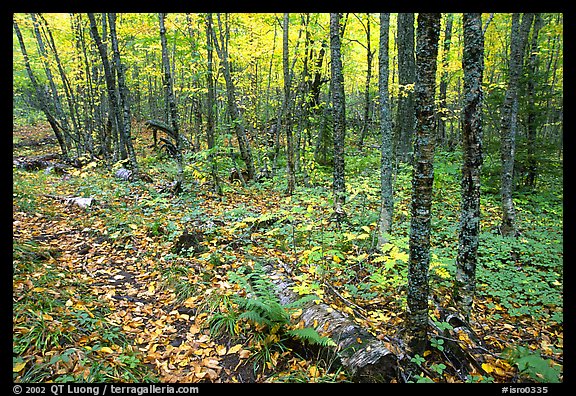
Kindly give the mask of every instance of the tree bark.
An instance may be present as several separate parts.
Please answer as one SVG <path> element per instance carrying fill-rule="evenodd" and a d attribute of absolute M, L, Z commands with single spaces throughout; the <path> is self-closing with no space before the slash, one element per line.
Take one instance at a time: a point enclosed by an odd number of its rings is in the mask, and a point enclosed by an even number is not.
<path fill-rule="evenodd" d="M 213 72 L 213 43 L 212 45 L 213 28 L 211 19 L 206 18 L 206 37 L 207 59 L 207 113 L 206 117 L 207 121 L 206 133 L 208 149 L 210 153 L 208 157 L 211 165 L 211 175 L 213 180 L 215 192 L 219 195 L 222 195 L 222 189 L 220 185 L 215 157 L 213 152 L 215 148 L 215 122 L 214 111 L 216 104 L 216 95 Z"/>
<path fill-rule="evenodd" d="M 446 101 L 449 78 L 448 70 L 449 62 L 448 56 L 450 51 L 453 20 L 453 13 L 448 13 L 445 18 L 446 22 L 442 58 L 442 73 L 439 90 L 439 107 L 437 117 L 437 123 L 438 127 L 437 136 L 437 140 L 438 144 L 443 145 L 446 139 L 446 124 L 445 120 L 448 115 L 447 105 Z"/>
<path fill-rule="evenodd" d="M 422 354 L 426 348 L 427 340 L 428 310 L 428 296 L 429 292 L 428 275 L 430 256 L 430 227 L 433 181 L 434 177 L 433 166 L 434 151 L 435 107 L 434 103 L 436 66 L 440 25 L 440 13 L 419 13 L 418 18 L 416 58 L 416 80 L 415 91 L 417 124 L 414 151 L 414 164 L 412 182 L 411 218 L 409 237 L 409 256 L 406 331 L 407 346 L 413 354 Z"/>
<path fill-rule="evenodd" d="M 289 65 L 289 14 L 284 12 L 283 25 L 283 64 L 284 86 L 284 114 L 286 138 L 287 154 L 287 188 L 286 193 L 291 196 L 294 192 L 295 187 L 294 156 L 294 148 L 292 132 L 292 115 L 290 110 L 291 96 L 291 75 Z"/>
<path fill-rule="evenodd" d="M 538 115 L 536 104 L 536 84 L 539 58 L 538 55 L 538 39 L 540 30 L 543 25 L 543 21 L 540 13 L 536 13 L 532 34 L 530 55 L 528 63 L 528 77 L 527 86 L 528 104 L 527 127 L 527 169 L 526 184 L 530 189 L 534 189 L 536 185 L 538 166 L 536 151 L 536 147 L 537 133 L 539 128 Z"/>
<path fill-rule="evenodd" d="M 501 231 L 504 236 L 516 236 L 517 232 L 513 199 L 513 181 L 518 111 L 518 94 L 520 78 L 522 74 L 523 56 L 527 39 L 534 15 L 529 13 L 524 14 L 520 25 L 520 13 L 513 13 L 512 19 L 509 72 L 509 82 L 501 113 L 501 160 L 502 164 L 501 185 L 501 200 L 502 210 Z"/>
<path fill-rule="evenodd" d="M 124 67 L 121 62 L 116 30 L 116 13 L 108 13 L 108 19 L 110 27 L 110 33 L 113 55 L 113 59 L 116 71 L 120 101 L 119 105 L 122 107 L 123 112 L 121 133 L 123 137 L 122 141 L 124 142 L 126 150 L 131 167 L 133 180 L 139 178 L 139 171 L 135 151 L 132 143 L 131 130 L 131 116 L 129 92 L 126 83 L 125 78 Z"/>
<path fill-rule="evenodd" d="M 15 19 L 13 19 L 13 27 L 19 42 L 20 47 L 24 60 L 26 70 L 29 78 L 35 91 L 36 96 L 36 100 L 41 110 L 45 115 L 52 129 L 59 144 L 61 152 L 63 157 L 68 157 L 68 149 L 61 129 L 58 122 L 50 110 L 48 104 L 48 100 L 46 96 L 33 73 L 30 63 L 28 55 L 22 35 L 18 25 Z"/>
<path fill-rule="evenodd" d="M 164 77 L 165 92 L 170 112 L 170 116 L 172 128 L 176 145 L 177 175 L 176 183 L 173 190 L 174 194 L 178 194 L 181 192 L 183 180 L 183 163 L 181 149 L 181 140 L 179 134 L 179 125 L 178 114 L 174 95 L 172 77 L 168 55 L 165 24 L 165 13 L 159 13 L 160 34 L 162 50 L 162 61 Z"/>
<path fill-rule="evenodd" d="M 371 43 L 370 36 L 371 38 L 370 27 L 371 27 L 370 20 L 370 14 L 366 12 L 366 25 L 364 27 L 366 34 L 366 52 L 367 68 L 365 84 L 364 97 L 364 109 L 363 120 L 361 129 L 360 134 L 360 138 L 358 144 L 361 149 L 363 147 L 365 138 L 369 127 L 370 103 L 370 87 L 372 72 L 372 62 L 374 53 L 371 49 Z"/>
<path fill-rule="evenodd" d="M 118 99 L 116 92 L 116 86 L 113 74 L 111 69 L 106 47 L 103 43 L 98 32 L 95 19 L 94 14 L 88 12 L 88 17 L 90 21 L 90 31 L 98 49 L 104 70 L 108 96 L 108 104 L 110 112 L 109 117 L 112 121 L 112 136 L 114 148 L 114 154 L 113 159 L 115 162 L 118 158 L 119 151 L 122 159 L 125 159 L 125 152 L 122 151 L 122 140 L 118 139 L 121 126 L 122 125 Z"/>
<path fill-rule="evenodd" d="M 396 143 L 396 155 L 404 162 L 411 162 L 411 145 L 413 138 L 415 122 L 415 109 L 413 84 L 415 83 L 414 33 L 414 13 L 398 13 L 398 81 L 400 85 L 400 94 L 398 100 L 398 104 L 395 127 Z"/>
<path fill-rule="evenodd" d="M 387 235 L 391 230 L 393 210 L 394 205 L 393 198 L 392 173 L 392 135 L 391 116 L 389 102 L 388 80 L 389 76 L 389 25 L 390 13 L 380 13 L 380 37 L 379 60 L 379 98 L 381 142 L 381 202 L 379 220 L 378 243 L 379 248 L 389 240 Z"/>
<path fill-rule="evenodd" d="M 213 35 L 212 40 L 222 64 L 223 72 L 226 84 L 228 109 L 237 138 L 241 157 L 247 168 L 248 179 L 254 179 L 255 171 L 251 148 L 236 100 L 235 89 L 231 74 L 226 41 L 224 40 L 223 27 L 218 13 L 218 22 L 220 34 L 220 42 L 213 29 Z M 208 14 L 208 18 L 212 21 L 212 14 Z"/>
<path fill-rule="evenodd" d="M 462 63 L 464 74 L 464 109 L 462 137 L 463 141 L 463 151 L 461 211 L 458 252 L 456 263 L 456 274 L 453 295 L 456 305 L 468 321 L 470 316 L 475 290 L 475 278 L 480 226 L 480 175 L 482 160 L 482 90 L 484 43 L 482 28 L 481 13 L 463 13 L 463 27 L 464 45 Z"/>
<path fill-rule="evenodd" d="M 334 209 L 337 220 L 341 220 L 344 214 L 342 206 L 345 200 L 345 165 L 344 154 L 345 132 L 346 125 L 345 118 L 345 104 L 344 81 L 342 70 L 341 49 L 340 24 L 340 13 L 330 13 L 330 39 L 331 61 L 331 84 L 334 124 L 334 164 L 333 179 Z"/>

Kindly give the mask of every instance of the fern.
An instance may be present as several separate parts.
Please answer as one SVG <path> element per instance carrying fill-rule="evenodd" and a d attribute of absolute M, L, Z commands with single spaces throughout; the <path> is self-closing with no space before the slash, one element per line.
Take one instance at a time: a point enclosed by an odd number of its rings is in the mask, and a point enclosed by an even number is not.
<path fill-rule="evenodd" d="M 322 336 L 314 329 L 310 327 L 305 327 L 307 328 L 289 330 L 285 333 L 291 336 L 310 343 L 310 344 L 319 345 L 324 347 L 331 346 L 336 346 L 336 344 L 330 337 Z"/>

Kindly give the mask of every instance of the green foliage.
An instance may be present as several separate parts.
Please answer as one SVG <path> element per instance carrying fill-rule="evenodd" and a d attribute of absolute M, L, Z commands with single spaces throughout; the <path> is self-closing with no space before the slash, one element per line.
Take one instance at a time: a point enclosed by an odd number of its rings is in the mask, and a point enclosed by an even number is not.
<path fill-rule="evenodd" d="M 556 383 L 560 382 L 561 367 L 550 359 L 545 359 L 541 357 L 539 353 L 532 351 L 528 348 L 520 346 L 515 347 L 517 348 L 508 348 L 504 350 L 503 354 L 509 362 L 516 365 L 520 374 L 525 378 L 536 382 L 547 383 Z"/>

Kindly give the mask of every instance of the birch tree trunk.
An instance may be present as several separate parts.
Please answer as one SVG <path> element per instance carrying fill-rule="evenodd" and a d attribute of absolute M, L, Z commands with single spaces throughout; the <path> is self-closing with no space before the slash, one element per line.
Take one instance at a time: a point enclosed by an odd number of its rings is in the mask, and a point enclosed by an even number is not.
<path fill-rule="evenodd" d="M 392 132 L 388 85 L 389 71 L 389 25 L 390 13 L 380 13 L 380 37 L 379 60 L 379 98 L 381 142 L 381 203 L 379 221 L 378 244 L 379 247 L 386 243 L 388 240 L 387 234 L 391 231 L 393 208 L 392 163 Z"/>
<path fill-rule="evenodd" d="M 433 178 L 434 180 L 433 164 L 435 135 L 435 106 L 434 102 L 435 88 L 436 64 L 440 25 L 440 13 L 419 13 L 417 32 L 415 101 L 417 122 L 416 129 L 412 183 L 411 217 L 409 237 L 409 255 L 406 330 L 406 338 L 408 347 L 413 354 L 422 354 L 426 348 L 427 340 L 428 312 L 428 296 L 429 292 L 428 275 L 430 256 L 430 228 Z"/>
<path fill-rule="evenodd" d="M 480 225 L 480 175 L 482 160 L 482 90 L 484 43 L 482 28 L 481 13 L 463 13 L 463 29 L 464 43 L 462 63 L 464 74 L 464 98 L 462 139 L 463 149 L 461 212 L 458 251 L 456 263 L 456 275 L 453 294 L 456 305 L 467 320 L 470 316 L 475 289 L 475 278 Z"/>
<path fill-rule="evenodd" d="M 330 13 L 330 39 L 331 61 L 331 73 L 332 97 L 334 124 L 334 164 L 333 179 L 334 209 L 336 217 L 338 221 L 342 219 L 344 215 L 343 206 L 345 199 L 345 165 L 344 154 L 345 132 L 346 125 L 345 118 L 345 104 L 344 81 L 342 70 L 341 49 L 340 24 L 340 13 Z"/>

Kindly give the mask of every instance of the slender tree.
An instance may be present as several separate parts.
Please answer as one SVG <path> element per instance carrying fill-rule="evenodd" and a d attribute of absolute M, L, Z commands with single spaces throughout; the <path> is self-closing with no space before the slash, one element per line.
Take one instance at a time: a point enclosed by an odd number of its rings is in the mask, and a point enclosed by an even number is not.
<path fill-rule="evenodd" d="M 501 231 L 504 236 L 515 236 L 517 233 L 515 217 L 515 209 L 513 201 L 513 184 L 514 162 L 516 147 L 516 136 L 518 124 L 518 95 L 520 79 L 522 74 L 523 58 L 525 47 L 534 15 L 533 13 L 526 13 L 522 18 L 522 23 L 520 23 L 520 13 L 513 13 L 512 18 L 509 70 L 509 81 L 501 113 L 501 160 L 502 164 L 501 185 L 501 202 L 502 210 Z"/>
<path fill-rule="evenodd" d="M 412 144 L 415 122 L 415 110 L 413 85 L 415 81 L 414 33 L 414 13 L 399 13 L 397 22 L 398 38 L 397 42 L 398 52 L 398 80 L 401 90 L 398 100 L 395 128 L 396 142 L 396 155 L 404 162 L 409 162 L 410 158 L 411 142 Z"/>
<path fill-rule="evenodd" d="M 442 58 L 442 72 L 439 90 L 439 107 L 437 117 L 438 128 L 437 135 L 437 142 L 440 144 L 444 144 L 446 137 L 446 120 L 448 113 L 446 98 L 449 79 L 448 67 L 449 55 L 451 44 L 451 40 L 453 20 L 453 13 L 448 13 L 445 18 L 446 24 L 445 29 Z"/>
<path fill-rule="evenodd" d="M 462 62 L 464 74 L 464 99 L 462 141 L 463 152 L 461 206 L 461 213 L 458 251 L 456 263 L 456 275 L 453 294 L 455 303 L 467 320 L 470 316 L 475 289 L 475 278 L 480 226 L 480 173 L 482 161 L 482 83 L 484 63 L 484 37 L 482 31 L 481 13 L 463 13 L 463 28 L 464 44 Z"/>
<path fill-rule="evenodd" d="M 247 175 L 249 179 L 254 179 L 255 171 L 251 147 L 236 99 L 235 86 L 232 79 L 231 68 L 229 59 L 225 29 L 228 30 L 227 26 L 222 26 L 219 13 L 217 16 L 219 35 L 219 40 L 214 29 L 212 31 L 213 36 L 212 41 L 220 59 L 226 86 L 227 101 L 228 109 L 236 135 L 239 147 L 241 157 L 247 168 Z M 211 12 L 207 17 L 212 20 Z"/>
<path fill-rule="evenodd" d="M 284 114 L 286 138 L 287 154 L 287 188 L 286 193 L 291 196 L 294 192 L 295 184 L 294 159 L 294 146 L 292 132 L 292 115 L 290 110 L 291 96 L 291 75 L 289 65 L 289 14 L 284 12 L 283 25 L 283 64 L 284 86 Z"/>
<path fill-rule="evenodd" d="M 534 189 L 536 185 L 537 172 L 538 168 L 538 164 L 536 152 L 536 144 L 537 132 L 539 128 L 538 115 L 536 100 L 536 84 L 539 59 L 538 52 L 538 44 L 539 32 L 543 25 L 543 20 L 540 13 L 536 13 L 532 33 L 530 52 L 528 63 L 528 72 L 527 87 L 526 87 L 528 99 L 527 130 L 527 170 L 526 183 L 529 188 Z"/>
<path fill-rule="evenodd" d="M 181 192 L 183 180 L 183 162 L 181 150 L 181 141 L 179 131 L 179 120 L 173 88 L 172 73 L 170 67 L 170 63 L 168 53 L 166 34 L 165 21 L 166 13 L 159 13 L 159 19 L 160 35 L 162 51 L 162 62 L 164 77 L 164 82 L 166 98 L 168 103 L 172 130 L 176 144 L 177 177 L 173 192 L 178 195 Z"/>
<path fill-rule="evenodd" d="M 103 42 L 98 31 L 94 14 L 88 12 L 88 17 L 90 21 L 90 33 L 98 49 L 104 70 L 106 84 L 108 97 L 109 121 L 113 131 L 112 136 L 112 143 L 114 147 L 113 161 L 119 160 L 119 155 L 123 160 L 125 157 L 125 151 L 122 146 L 122 141 L 119 137 L 119 132 L 122 124 L 121 121 L 121 116 L 115 80 L 113 75 L 108 56 L 107 48 Z M 104 15 L 102 19 L 106 19 Z"/>
<path fill-rule="evenodd" d="M 416 129 L 412 183 L 411 218 L 409 236 L 409 257 L 407 302 L 408 306 L 406 330 L 407 345 L 413 354 L 422 354 L 426 348 L 428 319 L 428 296 L 429 292 L 428 275 L 430 256 L 430 230 L 432 191 L 434 175 L 433 160 L 434 156 L 435 128 L 435 82 L 440 24 L 440 13 L 419 13 L 417 31 L 415 100 L 416 114 Z"/>
<path fill-rule="evenodd" d="M 206 132 L 208 148 L 210 153 L 208 157 L 211 164 L 211 173 L 214 185 L 215 192 L 220 195 L 222 194 L 222 190 L 218 176 L 216 160 L 213 152 L 215 148 L 215 119 L 216 95 L 213 70 L 213 56 L 212 31 L 213 27 L 210 19 L 207 16 L 206 21 L 206 38 L 207 60 L 207 72 L 206 76 L 207 80 L 207 104 L 206 108 L 207 114 L 206 116 L 207 122 Z"/>
<path fill-rule="evenodd" d="M 33 72 L 23 38 L 18 24 L 17 23 L 16 19 L 13 19 L 13 25 L 20 47 L 24 60 L 25 67 L 29 78 L 34 90 L 37 104 L 44 114 L 54 133 L 59 144 L 62 156 L 68 157 L 68 147 L 65 141 L 63 131 L 58 121 L 51 110 L 49 105 L 49 101 L 42 86 L 41 86 Z"/>
<path fill-rule="evenodd" d="M 119 105 L 122 109 L 122 123 L 120 132 L 123 138 L 121 141 L 123 141 L 132 170 L 132 175 L 133 179 L 139 178 L 139 170 L 135 151 L 132 143 L 131 130 L 131 119 L 130 96 L 125 77 L 125 67 L 121 61 L 116 29 L 116 13 L 108 13 L 108 19 L 110 27 L 110 34 L 113 56 L 113 64 L 116 72 L 119 96 Z"/>
<path fill-rule="evenodd" d="M 344 215 L 343 206 L 345 199 L 345 166 L 344 153 L 345 131 L 346 126 L 345 119 L 345 104 L 344 81 L 342 70 L 341 49 L 340 22 L 341 17 L 339 13 L 330 13 L 330 39 L 331 61 L 331 85 L 332 101 L 334 124 L 334 164 L 333 179 L 334 209 L 337 220 L 340 221 Z"/>
<path fill-rule="evenodd" d="M 379 66 L 379 101 L 380 119 L 381 143 L 381 203 L 379 221 L 378 246 L 381 246 L 387 242 L 387 234 L 391 231 L 393 208 L 392 163 L 392 135 L 391 116 L 389 102 L 389 92 L 388 88 L 389 70 L 389 27 L 390 13 L 380 13 L 380 20 Z"/>

